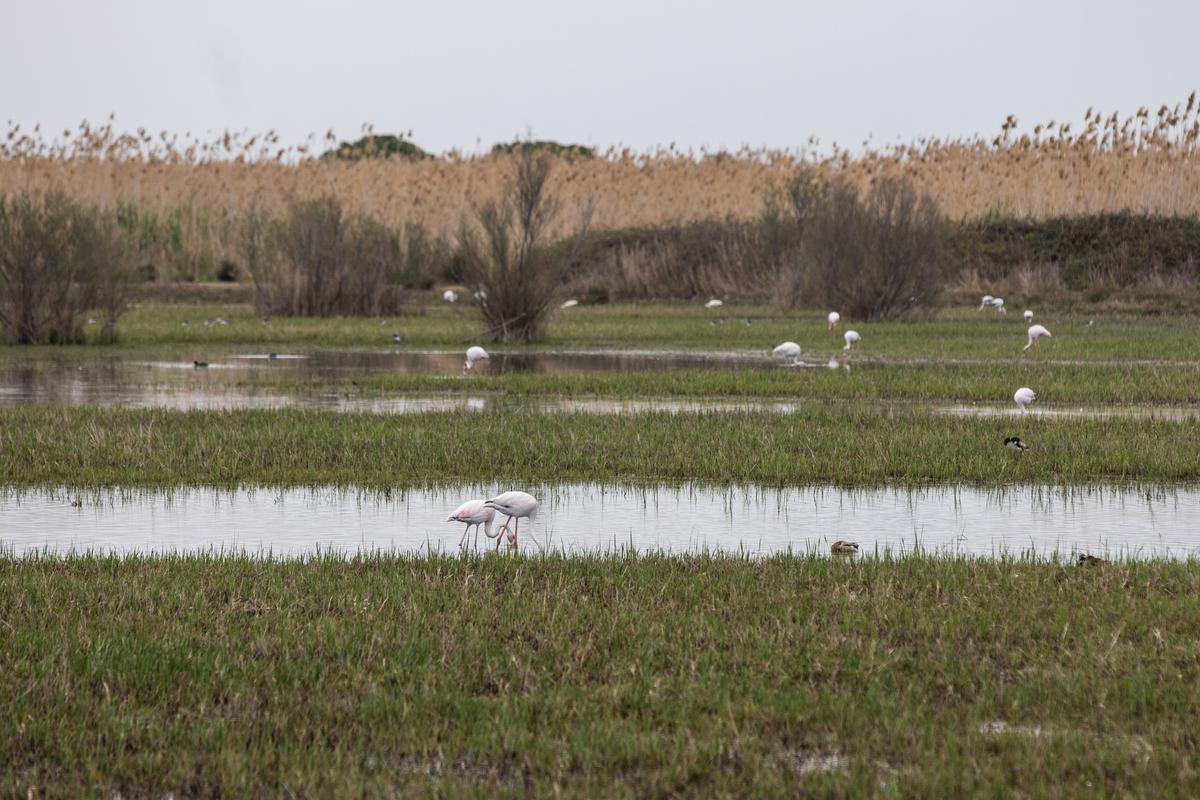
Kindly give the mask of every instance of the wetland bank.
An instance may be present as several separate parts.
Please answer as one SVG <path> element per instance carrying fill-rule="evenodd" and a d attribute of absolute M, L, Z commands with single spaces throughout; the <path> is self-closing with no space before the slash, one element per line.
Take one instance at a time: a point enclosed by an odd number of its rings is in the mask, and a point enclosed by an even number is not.
<path fill-rule="evenodd" d="M 20 721 L 1 746 L 0 788 L 118 786 L 123 794 L 273 792 L 284 780 L 292 793 L 570 793 L 731 793 L 972 793 L 1014 784 L 1033 794 L 1088 781 L 1133 794 L 1200 783 L 1190 725 L 1200 680 L 1197 506 L 1200 454 L 1194 319 L 1067 314 L 1052 346 L 1022 357 L 1021 327 L 950 310 L 929 320 L 861 325 L 863 346 L 847 359 L 814 312 L 792 315 L 759 306 L 731 307 L 722 323 L 701 307 L 613 305 L 560 314 L 553 344 L 497 349 L 496 358 L 464 376 L 460 354 L 471 324 L 458 309 L 434 306 L 415 319 L 260 320 L 249 308 L 146 304 L 128 314 L 120 346 L 0 349 L 0 607 L 4 718 Z M 516 557 L 456 549 L 462 527 L 444 522 L 458 502 L 516 486 L 532 489 L 545 506 Z M 802 336 L 812 369 L 781 365 L 764 344 Z M 1037 386 L 1040 402 L 1023 415 L 1008 396 L 1019 384 Z M 832 539 L 860 541 L 862 556 L 830 558 Z M 1075 565 L 1085 551 L 1107 559 L 1096 568 Z M 1001 444 L 1015 433 L 1031 447 L 1022 454 Z M 228 326 L 179 324 L 218 315 Z"/>

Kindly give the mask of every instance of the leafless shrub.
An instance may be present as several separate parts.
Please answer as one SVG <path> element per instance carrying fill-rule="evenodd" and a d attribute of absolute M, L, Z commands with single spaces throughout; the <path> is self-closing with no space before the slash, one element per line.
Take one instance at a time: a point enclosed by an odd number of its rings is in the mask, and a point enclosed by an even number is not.
<path fill-rule="evenodd" d="M 293 204 L 283 219 L 271 219 L 256 213 L 248 214 L 242 229 L 241 255 L 256 288 L 258 310 L 267 313 L 312 316 L 394 313 L 401 304 L 401 288 L 390 279 L 405 266 L 405 250 L 400 236 L 387 227 L 365 216 L 346 214 L 337 198 L 327 196 Z"/>
<path fill-rule="evenodd" d="M 567 246 L 547 247 L 546 232 L 559 211 L 559 203 L 546 187 L 554 164 L 554 156 L 534 148 L 521 148 L 513 157 L 513 172 L 499 197 L 483 203 L 476 208 L 473 221 L 464 221 L 460 229 L 457 259 L 464 282 L 472 288 L 485 322 L 485 334 L 490 340 L 524 342 L 536 339 L 554 295 L 585 237 L 590 216 L 590 206 L 583 210 L 574 236 Z"/>
<path fill-rule="evenodd" d="M 810 299 L 853 316 L 874 320 L 891 317 L 930 300 L 936 292 L 940 275 L 940 235 L 941 217 L 934 202 L 926 196 L 919 196 L 908 181 L 901 179 L 880 179 L 865 195 L 847 181 L 836 180 L 820 186 L 802 174 L 794 186 L 793 224 L 798 227 L 800 245 L 796 252 L 794 286 Z"/>
<path fill-rule="evenodd" d="M 98 308 L 104 316 L 102 340 L 113 341 L 115 322 L 125 307 L 132 287 L 133 273 L 126 260 L 126 245 L 114 218 L 105 211 L 77 203 L 57 190 L 42 193 L 24 192 L 0 201 L 0 323 L 17 343 L 76 343 L 86 339 L 79 317 L 89 309 Z"/>

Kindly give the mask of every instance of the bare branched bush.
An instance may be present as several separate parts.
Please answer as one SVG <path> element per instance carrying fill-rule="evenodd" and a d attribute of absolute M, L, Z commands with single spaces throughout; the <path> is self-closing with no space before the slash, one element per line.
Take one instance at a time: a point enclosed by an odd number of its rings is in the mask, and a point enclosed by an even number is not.
<path fill-rule="evenodd" d="M 874 320 L 888 318 L 931 300 L 937 291 L 941 268 L 940 260 L 942 220 L 936 206 L 928 196 L 919 196 L 908 181 L 889 178 L 878 181 L 865 195 L 849 182 L 836 180 L 820 187 L 802 175 L 791 195 L 799 199 L 792 223 L 799 227 L 801 245 L 797 252 L 796 285 L 802 287 L 800 293 L 851 316 Z"/>
<path fill-rule="evenodd" d="M 554 164 L 554 156 L 534 148 L 523 148 L 513 158 L 513 172 L 500 197 L 483 203 L 476 208 L 473 220 L 464 220 L 459 235 L 457 260 L 464 282 L 472 289 L 485 321 L 485 335 L 492 341 L 528 342 L 536 339 L 552 300 L 586 235 L 591 209 L 583 209 L 571 247 L 547 247 L 547 230 L 559 211 L 559 203 L 546 187 Z"/>
<path fill-rule="evenodd" d="M 285 218 L 273 219 L 256 213 L 248 214 L 242 227 L 241 256 L 256 288 L 258 310 L 267 313 L 310 316 L 349 314 L 371 315 L 396 312 L 401 304 L 401 286 L 391 279 L 405 270 L 405 248 L 400 236 L 385 225 L 364 216 L 346 214 L 337 198 L 329 196 L 293 204 Z"/>
<path fill-rule="evenodd" d="M 104 317 L 103 340 L 113 341 L 115 322 L 126 306 L 134 275 L 127 262 L 125 244 L 115 220 L 105 211 L 79 204 L 57 190 L 41 193 L 25 192 L 0 201 L 0 323 L 16 343 L 74 343 L 86 340 L 80 318 L 88 309 L 99 308 Z"/>

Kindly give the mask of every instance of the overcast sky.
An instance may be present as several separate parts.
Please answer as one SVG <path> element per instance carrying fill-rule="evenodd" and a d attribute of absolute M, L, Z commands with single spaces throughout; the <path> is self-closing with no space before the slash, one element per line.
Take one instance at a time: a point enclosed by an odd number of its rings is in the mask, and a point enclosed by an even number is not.
<path fill-rule="evenodd" d="M 343 138 L 356 136 L 365 121 L 379 132 L 410 130 L 425 149 L 473 151 L 531 130 L 539 138 L 599 145 L 622 143 L 641 150 L 674 142 L 682 147 L 799 146 L 811 135 L 853 147 L 870 135 L 878 144 L 927 135 L 993 134 L 1009 112 L 1026 122 L 1080 118 L 1089 104 L 1110 112 L 1181 101 L 1200 84 L 1200 4 L 1197 0 L 1124 2 L 1029 0 L 897 2 L 816 2 L 610 0 L 585 4 L 539 0 L 321 3 L 275 0 L 65 2 L 61 0 L 4 0 L 0 38 L 0 118 L 57 129 L 116 113 L 118 127 L 173 131 L 278 130 L 289 142 L 332 128 Z"/>

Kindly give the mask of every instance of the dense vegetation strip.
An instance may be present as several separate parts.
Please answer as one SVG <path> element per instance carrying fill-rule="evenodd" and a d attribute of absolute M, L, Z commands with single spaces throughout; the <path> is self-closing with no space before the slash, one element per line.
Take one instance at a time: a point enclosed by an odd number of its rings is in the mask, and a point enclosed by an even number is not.
<path fill-rule="evenodd" d="M 915 409 L 817 406 L 791 415 L 757 412 L 673 414 L 663 412 L 618 416 L 508 412 L 463 412 L 386 415 L 289 410 L 220 412 L 43 407 L 25 407 L 0 410 L 0 483 L 10 485 L 288 485 L 335 484 L 382 488 L 490 480 L 518 482 L 598 481 L 671 482 L 750 482 L 771 485 L 835 484 L 844 485 L 1041 482 L 1086 484 L 1119 481 L 1173 482 L 1200 479 L 1200 420 L 1144 419 L 965 418 L 931 415 Z M 1009 435 L 1020 435 L 1032 449 L 1024 455 L 1005 450 L 1001 441 Z"/>
<path fill-rule="evenodd" d="M 1200 790 L 1195 721 L 1200 709 L 1200 572 L 1195 562 L 1148 562 L 1065 568 L 1043 562 L 911 558 L 860 562 L 793 556 L 754 561 L 726 557 L 408 558 L 383 555 L 282 562 L 211 556 L 0 559 L 0 719 L 0 794 L 7 796 L 533 796 L 1008 796 L 1195 796 Z"/>
<path fill-rule="evenodd" d="M 1200 366 L 1079 364 L 1011 363 L 956 365 L 857 363 L 850 369 L 651 369 L 634 372 L 553 373 L 533 372 L 489 373 L 485 367 L 465 376 L 342 371 L 302 377 L 279 371 L 262 370 L 230 382 L 230 386 L 300 393 L 336 390 L 352 398 L 387 399 L 399 393 L 493 394 L 499 398 L 565 397 L 636 398 L 767 399 L 785 401 L 925 401 L 945 404 L 981 402 L 1017 410 L 1011 399 L 1015 389 L 1023 385 L 1034 386 L 1043 405 L 1068 404 L 1092 407 L 1101 404 L 1200 404 Z"/>

